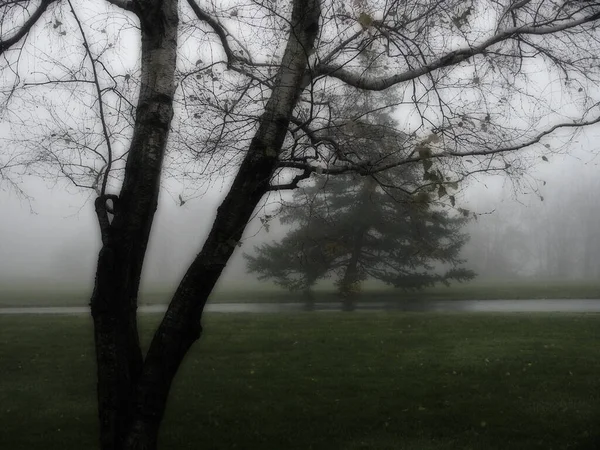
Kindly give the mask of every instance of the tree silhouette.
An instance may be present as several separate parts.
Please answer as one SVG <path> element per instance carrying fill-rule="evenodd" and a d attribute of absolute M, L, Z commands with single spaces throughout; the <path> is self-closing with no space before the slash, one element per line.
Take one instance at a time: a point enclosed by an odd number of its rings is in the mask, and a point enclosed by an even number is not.
<path fill-rule="evenodd" d="M 332 179 L 324 179 L 312 186 L 294 192 L 294 201 L 285 204 L 280 213 L 282 222 L 295 226 L 281 241 L 263 244 L 255 248 L 255 255 L 247 254 L 248 270 L 259 274 L 259 279 L 272 279 L 278 284 L 291 290 L 303 290 L 309 298 L 310 290 L 319 279 L 334 278 L 340 294 L 344 299 L 346 307 L 351 309 L 362 282 L 368 278 L 380 280 L 389 285 L 407 290 L 419 289 L 439 282 L 447 284 L 451 280 L 465 281 L 472 278 L 475 273 L 460 266 L 459 253 L 468 236 L 460 231 L 468 219 L 461 215 L 450 216 L 444 209 L 419 201 L 412 197 L 394 198 L 383 190 L 375 180 L 369 177 L 341 176 Z"/>

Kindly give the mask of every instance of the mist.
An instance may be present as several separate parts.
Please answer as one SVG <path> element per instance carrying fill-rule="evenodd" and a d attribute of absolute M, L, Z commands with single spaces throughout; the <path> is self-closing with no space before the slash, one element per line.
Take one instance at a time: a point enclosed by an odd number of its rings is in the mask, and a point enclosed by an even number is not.
<path fill-rule="evenodd" d="M 463 248 L 463 256 L 478 273 L 478 279 L 511 279 L 564 281 L 569 280 L 597 280 L 600 270 L 596 262 L 600 257 L 600 244 L 597 233 L 597 224 L 600 219 L 598 195 L 600 184 L 598 179 L 596 156 L 592 153 L 586 153 L 581 158 L 556 154 L 554 161 L 541 164 L 532 171 L 531 178 L 520 180 L 520 186 L 516 186 L 508 179 L 495 180 L 490 184 L 482 183 L 477 189 L 474 185 L 465 197 L 468 207 L 477 213 L 475 220 L 471 221 L 466 228 L 471 240 Z M 529 183 L 528 187 L 523 187 L 525 181 Z"/>
<path fill-rule="evenodd" d="M 5 238 L 0 241 L 0 282 L 3 286 L 12 285 L 22 286 L 34 284 L 56 288 L 92 288 L 100 242 L 98 227 L 93 205 L 86 193 L 65 188 L 64 184 L 53 184 L 33 179 L 23 184 L 24 192 L 31 198 L 27 199 L 7 190 L 0 192 L 0 197 L 5 214 L 0 222 L 0 231 Z M 211 191 L 182 205 L 171 188 L 162 191 L 149 245 L 142 279 L 144 289 L 174 289 L 193 259 L 199 251 L 213 221 L 219 204 L 224 194 L 221 189 Z M 238 248 L 219 284 L 220 288 L 247 286 L 256 282 L 255 277 L 246 274 L 245 262 L 241 254 L 262 241 L 277 238 L 277 229 L 266 231 L 257 216 L 247 227 L 242 246 Z"/>
<path fill-rule="evenodd" d="M 471 236 L 462 253 L 466 266 L 478 272 L 477 280 L 595 280 L 600 274 L 596 261 L 600 258 L 600 241 L 595 230 L 600 216 L 597 195 L 600 187 L 595 156 L 589 146 L 598 128 L 588 130 L 581 150 L 571 155 L 557 155 L 547 162 L 540 160 L 523 179 L 484 176 L 463 187 L 456 206 L 470 210 L 474 217 L 464 229 Z M 0 241 L 0 282 L 4 285 L 36 284 L 55 287 L 91 289 L 100 242 L 93 206 L 84 193 L 38 180 L 28 180 L 22 187 L 31 198 L 27 200 L 8 190 L 0 193 L 4 214 L 0 226 L 0 231 L 5 238 Z M 177 196 L 177 185 L 167 180 L 167 188 L 162 192 L 149 246 L 143 277 L 143 289 L 171 290 L 175 288 L 204 241 L 224 192 L 221 188 L 210 190 L 203 196 L 181 203 Z M 265 215 L 264 207 L 257 211 L 219 284 L 220 290 L 257 289 L 270 285 L 247 273 L 243 252 L 252 253 L 254 246 L 280 239 L 289 230 L 273 218 L 266 229 L 261 220 Z M 268 203 L 277 205 L 277 198 L 271 197 Z"/>

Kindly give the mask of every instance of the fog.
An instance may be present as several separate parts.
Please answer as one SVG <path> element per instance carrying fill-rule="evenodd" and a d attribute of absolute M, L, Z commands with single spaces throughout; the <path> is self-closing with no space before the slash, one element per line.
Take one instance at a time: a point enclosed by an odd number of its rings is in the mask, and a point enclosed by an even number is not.
<path fill-rule="evenodd" d="M 538 189 L 518 192 L 507 182 L 501 189 L 482 189 L 468 196 L 468 201 L 480 215 L 466 227 L 472 239 L 464 248 L 464 256 L 478 272 L 480 278 L 510 278 L 572 280 L 592 280 L 600 277 L 600 268 L 597 264 L 600 253 L 600 242 L 597 227 L 600 218 L 598 196 L 600 181 L 597 176 L 598 169 L 595 154 L 583 153 L 580 158 L 562 155 L 556 157 L 554 162 L 539 166 L 531 172 L 537 179 Z"/>
<path fill-rule="evenodd" d="M 481 177 L 464 186 L 455 206 L 466 208 L 478 216 L 466 227 L 471 239 L 462 251 L 468 266 L 476 271 L 481 279 L 593 279 L 599 277 L 600 239 L 597 230 L 600 181 L 597 176 L 598 166 L 593 147 L 599 128 L 586 130 L 571 154 L 555 155 L 547 162 L 540 159 L 522 178 Z M 3 238 L 0 242 L 0 281 L 3 285 L 30 283 L 67 287 L 91 287 L 99 243 L 99 232 L 89 193 L 74 190 L 61 182 L 53 184 L 33 178 L 21 186 L 32 199 L 24 199 L 8 189 L 0 192 L 3 215 L 0 226 Z M 219 203 L 225 192 L 223 185 L 179 206 L 176 183 L 166 179 L 159 204 L 143 276 L 144 288 L 173 288 L 181 278 L 192 259 L 198 252 L 213 220 Z M 219 284 L 222 289 L 261 286 L 254 276 L 246 274 L 243 252 L 251 252 L 254 245 L 283 236 L 286 230 L 273 220 L 267 232 L 258 218 L 265 215 L 261 209 L 247 229 L 242 242 Z"/>
<path fill-rule="evenodd" d="M 22 187 L 30 199 L 26 199 L 9 190 L 0 191 L 0 199 L 4 213 L 0 225 L 0 231 L 4 237 L 0 242 L 0 283 L 21 285 L 32 283 L 62 287 L 89 287 L 93 282 L 96 260 L 100 244 L 99 230 L 90 193 L 74 190 L 63 183 L 53 184 L 33 179 L 25 182 Z M 143 280 L 144 287 L 174 287 L 200 249 L 215 216 L 217 208 L 225 192 L 221 189 L 210 191 L 200 197 L 181 205 L 169 186 L 174 184 L 167 181 L 160 198 L 144 269 Z M 246 238 L 228 266 L 220 285 L 240 286 L 253 282 L 253 277 L 246 275 L 245 263 L 241 255 L 261 240 L 277 237 L 277 230 L 271 230 L 267 233 L 256 218 L 246 229 Z"/>

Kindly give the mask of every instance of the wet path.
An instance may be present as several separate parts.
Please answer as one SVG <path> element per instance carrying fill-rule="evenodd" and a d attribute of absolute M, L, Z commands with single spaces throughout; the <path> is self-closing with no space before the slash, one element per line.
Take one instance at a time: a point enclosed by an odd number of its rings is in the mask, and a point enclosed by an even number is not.
<path fill-rule="evenodd" d="M 361 302 L 356 305 L 356 311 L 404 311 L 427 312 L 600 312 L 600 299 L 553 299 L 551 300 L 464 300 L 440 301 L 372 302 Z M 205 312 L 232 313 L 288 313 L 306 311 L 308 307 L 303 303 L 216 303 L 207 305 Z M 9 308 L 0 308 L 0 315 L 41 314 L 89 314 L 89 307 L 11 307 Z M 311 310 L 318 311 L 342 311 L 342 303 L 316 303 Z M 139 307 L 139 311 L 145 313 L 159 313 L 167 310 L 165 305 L 147 305 Z"/>

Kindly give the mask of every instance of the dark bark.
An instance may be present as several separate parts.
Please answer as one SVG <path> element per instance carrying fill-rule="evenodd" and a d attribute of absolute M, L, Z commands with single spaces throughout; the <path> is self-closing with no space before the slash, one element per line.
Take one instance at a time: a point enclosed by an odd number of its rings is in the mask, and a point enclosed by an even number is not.
<path fill-rule="evenodd" d="M 133 136 L 126 165 L 123 185 L 119 195 L 102 195 L 95 202 L 102 238 L 102 247 L 98 257 L 95 285 L 91 300 L 97 360 L 98 394 L 98 408 L 100 423 L 101 450 L 119 450 L 125 448 L 125 439 L 132 425 L 135 398 L 132 394 L 141 374 L 143 362 L 138 336 L 136 314 L 138 293 L 142 268 L 153 219 L 157 206 L 161 169 L 173 112 L 174 74 L 176 65 L 177 25 L 177 0 L 154 1 L 161 8 L 154 10 L 153 20 L 166 25 L 160 31 L 141 20 L 142 42 L 141 64 L 142 77 Z M 143 440 L 147 443 L 136 448 L 155 448 L 156 437 L 148 432 Z"/>
<path fill-rule="evenodd" d="M 363 237 L 367 230 L 362 227 L 357 227 L 353 237 L 352 249 L 350 259 L 346 267 L 344 276 L 340 282 L 339 290 L 342 298 L 342 307 L 343 311 L 351 311 L 355 310 L 357 284 L 361 281 L 359 280 L 358 265 L 361 251 L 363 244 Z"/>
<path fill-rule="evenodd" d="M 369 229 L 368 224 L 358 222 L 354 227 L 354 231 L 352 235 L 352 247 L 349 261 L 348 261 L 344 275 L 339 285 L 339 291 L 342 298 L 342 309 L 345 311 L 351 311 L 355 310 L 358 284 L 360 283 L 361 279 L 359 272 L 359 265 L 362 249 L 364 245 L 364 240 Z M 358 206 L 360 211 L 365 211 L 368 215 L 368 206 L 371 200 L 371 195 L 376 186 L 375 180 L 368 178 L 364 184 Z"/>
<path fill-rule="evenodd" d="M 316 282 L 318 278 L 310 278 L 307 282 L 307 284 L 302 293 L 304 300 L 304 309 L 307 311 L 314 311 L 315 307 L 315 297 L 312 288 Z"/>
<path fill-rule="evenodd" d="M 58 0 L 42 0 L 38 6 L 21 26 L 16 28 L 16 29 L 12 36 L 0 41 L 0 55 L 23 39 L 31 30 L 52 3 L 56 2 Z"/>
<path fill-rule="evenodd" d="M 208 297 L 242 236 L 244 230 L 261 198 L 269 189 L 293 109 L 297 102 L 307 70 L 307 51 L 313 47 L 318 28 L 320 9 L 317 1 L 295 0 L 291 23 L 293 27 L 271 97 L 261 118 L 258 131 L 251 144 L 228 194 L 218 210 L 214 224 L 202 250 L 185 274 L 153 339 L 146 357 L 142 358 L 136 324 L 137 296 L 143 262 L 157 202 L 161 169 L 171 118 L 176 60 L 177 4 L 176 0 L 153 0 L 145 2 L 136 2 L 135 12 L 139 16 L 142 33 L 142 86 L 138 102 L 136 124 L 127 162 L 123 186 L 119 196 L 102 196 L 95 202 L 103 243 L 99 256 L 95 287 L 91 301 L 94 322 L 98 372 L 98 392 L 101 444 L 102 450 L 154 450 L 157 446 L 158 432 L 172 381 L 188 349 L 201 335 L 200 320 Z"/>
<path fill-rule="evenodd" d="M 272 176 L 277 167 L 279 153 L 283 144 L 292 112 L 302 89 L 302 82 L 307 70 L 307 51 L 313 48 L 318 29 L 318 22 L 320 14 L 319 3 L 315 0 L 295 0 L 291 20 L 292 27 L 281 66 L 278 73 L 271 97 L 261 118 L 258 130 L 239 169 L 228 194 L 219 208 L 210 233 L 200 253 L 191 264 L 174 295 L 166 313 L 154 336 L 144 362 L 141 375 L 135 386 L 134 410 L 125 449 L 152 449 L 163 416 L 171 383 L 185 355 L 192 344 L 200 337 L 202 313 L 209 295 L 242 236 L 244 230 L 260 200 L 269 189 Z"/>

